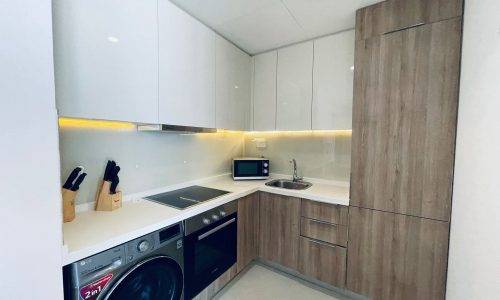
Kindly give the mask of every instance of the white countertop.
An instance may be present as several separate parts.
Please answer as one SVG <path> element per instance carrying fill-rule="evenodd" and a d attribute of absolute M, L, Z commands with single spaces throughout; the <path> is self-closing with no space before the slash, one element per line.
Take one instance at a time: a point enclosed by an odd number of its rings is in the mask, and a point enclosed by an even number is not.
<path fill-rule="evenodd" d="M 76 220 L 63 224 L 63 236 L 64 240 L 62 264 L 66 265 L 103 251 L 201 213 L 207 210 L 256 192 L 261 191 L 283 195 L 296 197 L 333 204 L 349 205 L 349 184 L 338 184 L 306 178 L 305 180 L 314 183 L 311 187 L 305 190 L 290 190 L 265 186 L 265 181 L 233 181 L 229 175 L 222 175 L 208 179 L 193 181 L 173 186 L 166 187 L 132 195 L 124 196 L 122 208 L 111 212 L 105 212 L 90 210 L 77 213 Z M 173 208 L 147 200 L 141 198 L 146 196 L 186 187 L 195 184 L 232 192 L 225 195 L 183 210 Z M 288 178 L 288 176 L 275 176 L 281 178 Z"/>

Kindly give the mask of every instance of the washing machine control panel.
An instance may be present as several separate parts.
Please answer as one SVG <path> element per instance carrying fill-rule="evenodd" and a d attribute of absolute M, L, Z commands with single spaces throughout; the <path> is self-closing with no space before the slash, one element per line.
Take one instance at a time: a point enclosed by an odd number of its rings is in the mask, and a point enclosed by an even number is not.
<path fill-rule="evenodd" d="M 103 270 L 107 270 L 112 271 L 120 266 L 126 262 L 124 261 L 125 255 L 125 247 L 122 245 L 103 252 L 98 255 L 84 259 L 76 263 L 77 271 L 79 276 L 83 277 L 90 274 Z"/>
<path fill-rule="evenodd" d="M 145 252 L 151 249 L 152 246 L 149 241 L 145 240 L 142 240 L 137 246 L 137 250 L 142 253 L 143 252 Z"/>
<path fill-rule="evenodd" d="M 126 244 L 127 263 L 143 256 L 156 249 L 158 245 L 155 244 L 156 240 L 154 234 L 151 234 L 144 236 L 130 242 Z"/>

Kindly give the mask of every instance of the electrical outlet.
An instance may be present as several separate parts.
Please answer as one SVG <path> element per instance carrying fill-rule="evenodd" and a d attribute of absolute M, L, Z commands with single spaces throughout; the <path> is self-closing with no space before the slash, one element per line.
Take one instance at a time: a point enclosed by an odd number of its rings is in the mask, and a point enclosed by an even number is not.
<path fill-rule="evenodd" d="M 255 142 L 256 149 L 262 150 L 267 148 L 267 141 L 265 139 L 261 138 L 257 138 L 253 139 L 254 144 Z"/>

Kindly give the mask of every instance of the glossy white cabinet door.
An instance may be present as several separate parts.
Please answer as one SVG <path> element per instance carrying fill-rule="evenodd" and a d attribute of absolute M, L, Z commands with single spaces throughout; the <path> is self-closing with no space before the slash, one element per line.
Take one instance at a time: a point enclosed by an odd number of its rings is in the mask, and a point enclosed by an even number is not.
<path fill-rule="evenodd" d="M 157 0 L 53 0 L 54 47 L 57 104 L 60 116 L 154 123 L 158 122 L 158 51 Z"/>
<path fill-rule="evenodd" d="M 220 36 L 216 36 L 216 124 L 218 128 L 233 130 L 250 130 L 251 90 L 251 57 L 236 47 Z"/>
<path fill-rule="evenodd" d="M 313 42 L 311 41 L 278 50 L 277 84 L 277 113 L 276 126 L 277 130 L 311 130 L 311 112 L 312 90 L 313 49 Z"/>
<path fill-rule="evenodd" d="M 167 0 L 158 0 L 159 32 L 159 115 L 160 123 L 178 125 L 215 128 L 215 33 L 207 27 L 171 3 Z"/>
<path fill-rule="evenodd" d="M 353 77 L 354 55 L 354 47 L 355 43 L 354 30 L 353 30 L 314 40 L 314 63 L 312 115 L 312 130 L 343 130 L 352 128 Z"/>
<path fill-rule="evenodd" d="M 277 50 L 254 56 L 253 96 L 253 130 L 258 131 L 271 131 L 276 129 L 276 104 L 277 54 Z"/>

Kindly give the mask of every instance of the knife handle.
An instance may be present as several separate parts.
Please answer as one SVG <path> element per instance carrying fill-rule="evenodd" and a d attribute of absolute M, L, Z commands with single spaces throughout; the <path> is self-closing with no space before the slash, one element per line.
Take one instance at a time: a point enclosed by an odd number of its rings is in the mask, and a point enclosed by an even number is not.
<path fill-rule="evenodd" d="M 82 167 L 77 167 L 75 168 L 74 168 L 72 172 L 71 172 L 63 186 L 64 189 L 71 189 L 75 180 L 80 172 L 82 171 Z"/>
<path fill-rule="evenodd" d="M 111 175 L 113 171 L 116 166 L 116 163 L 113 161 L 108 160 L 105 170 L 103 178 L 104 181 L 110 181 L 112 179 Z"/>
<path fill-rule="evenodd" d="M 87 173 L 82 173 L 76 180 L 71 189 L 73 191 L 77 191 L 87 175 Z"/>
<path fill-rule="evenodd" d="M 112 183 L 111 181 L 110 192 L 111 194 L 115 194 L 116 193 L 116 189 L 118 185 L 119 181 L 119 177 L 117 176 L 116 175 L 113 179 Z"/>

